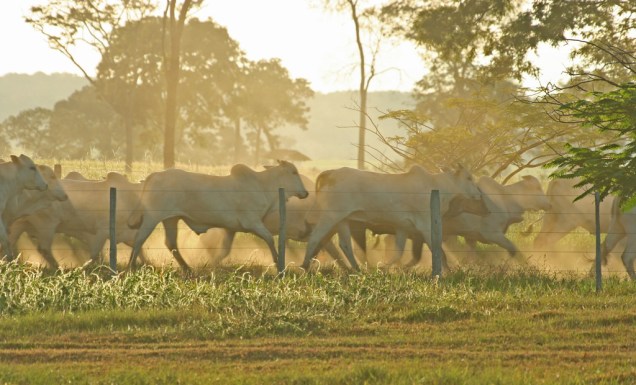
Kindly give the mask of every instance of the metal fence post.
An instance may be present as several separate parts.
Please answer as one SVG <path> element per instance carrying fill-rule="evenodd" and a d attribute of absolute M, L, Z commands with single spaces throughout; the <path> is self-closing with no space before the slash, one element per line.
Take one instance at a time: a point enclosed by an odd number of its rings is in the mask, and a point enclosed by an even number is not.
<path fill-rule="evenodd" d="M 278 250 L 278 259 L 277 264 L 278 272 L 282 273 L 285 269 L 286 227 L 286 209 L 285 188 L 279 188 L 279 211 L 280 225 L 279 229 Z"/>
<path fill-rule="evenodd" d="M 600 222 L 600 196 L 598 192 L 595 192 L 595 227 L 596 249 L 595 267 L 596 285 L 596 293 L 600 292 L 602 289 L 602 281 L 601 258 L 601 245 Z"/>
<path fill-rule="evenodd" d="M 117 273 L 117 252 L 116 229 L 116 197 L 117 193 L 115 187 L 110 187 L 110 216 L 109 220 L 110 250 L 110 267 L 114 275 Z"/>
<path fill-rule="evenodd" d="M 431 221 L 431 240 L 432 262 L 432 274 L 433 278 L 437 277 L 441 277 L 442 269 L 442 250 L 441 246 L 442 242 L 442 224 L 440 202 L 440 194 L 439 190 L 432 190 L 430 199 Z"/>

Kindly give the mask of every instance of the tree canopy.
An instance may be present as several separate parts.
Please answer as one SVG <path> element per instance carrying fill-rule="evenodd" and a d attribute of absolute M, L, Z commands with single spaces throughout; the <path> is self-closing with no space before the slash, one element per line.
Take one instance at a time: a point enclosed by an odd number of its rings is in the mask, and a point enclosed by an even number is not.
<path fill-rule="evenodd" d="M 430 64 L 429 73 L 418 82 L 416 93 L 419 102 L 415 111 L 393 111 L 385 117 L 401 119 L 404 123 L 406 135 L 388 140 L 393 149 L 404 152 L 407 163 L 413 161 L 438 167 L 462 160 L 473 170 L 507 178 L 525 169 L 546 165 L 565 165 L 551 161 L 575 148 L 588 148 L 615 142 L 617 137 L 606 130 L 596 130 L 584 119 L 563 121 L 563 114 L 571 108 L 580 106 L 574 103 L 592 98 L 590 91 L 611 90 L 623 85 L 635 75 L 628 64 L 630 52 L 634 52 L 633 27 L 634 4 L 623 1 L 567 1 L 545 0 L 529 1 L 443 0 L 435 3 L 413 0 L 395 1 L 383 8 L 384 20 L 393 26 L 393 33 L 414 41 Z M 571 60 L 562 83 L 548 83 L 535 90 L 524 89 L 521 80 L 540 75 L 539 60 L 536 55 L 544 45 L 570 49 Z M 558 176 L 575 177 L 561 171 Z"/>

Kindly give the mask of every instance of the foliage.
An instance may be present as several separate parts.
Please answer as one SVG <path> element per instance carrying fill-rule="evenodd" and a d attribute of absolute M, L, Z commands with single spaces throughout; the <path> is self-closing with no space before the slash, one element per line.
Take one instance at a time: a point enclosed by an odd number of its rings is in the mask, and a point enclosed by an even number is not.
<path fill-rule="evenodd" d="M 8 118 L 0 124 L 0 129 L 4 135 L 7 147 L 9 140 L 16 147 L 20 148 L 29 153 L 44 157 L 50 156 L 51 144 L 54 143 L 50 127 L 52 110 L 40 107 L 35 108 L 23 111 L 16 115 Z"/>
<path fill-rule="evenodd" d="M 592 92 L 590 100 L 582 99 L 563 104 L 560 108 L 561 114 L 578 121 L 584 126 L 611 134 L 616 139 L 612 142 L 590 147 L 577 147 L 573 145 L 567 145 L 567 151 L 549 164 L 550 167 L 559 168 L 552 173 L 552 177 L 571 178 L 576 178 L 580 180 L 576 187 L 584 187 L 585 191 L 578 198 L 594 192 L 599 192 L 601 199 L 611 194 L 621 196 L 629 207 L 636 205 L 636 83 L 627 83 L 610 92 Z"/>
<path fill-rule="evenodd" d="M 584 147 L 608 140 L 605 132 L 595 132 L 573 124 L 564 124 L 553 116 L 560 114 L 559 106 L 582 96 L 580 91 L 618 85 L 635 74 L 630 66 L 634 44 L 629 36 L 633 29 L 630 17 L 635 10 L 631 2 L 615 1 L 594 2 L 543 0 L 527 3 L 519 1 L 446 0 L 433 4 L 416 0 L 405 0 L 392 3 L 383 8 L 384 19 L 393 26 L 393 32 L 413 41 L 423 50 L 423 55 L 431 65 L 431 70 L 417 85 L 419 103 L 415 113 L 424 120 L 410 124 L 408 135 L 390 143 L 393 148 L 413 150 L 412 144 L 436 144 L 421 147 L 426 157 L 434 158 L 433 164 L 446 166 L 462 157 L 470 165 L 496 176 L 508 173 L 506 179 L 524 169 L 545 165 L 550 159 L 563 152 L 565 145 Z M 568 69 L 569 81 L 566 85 L 545 84 L 538 91 L 541 98 L 520 88 L 518 84 L 525 76 L 540 76 L 535 53 L 546 44 L 570 49 L 572 60 Z M 407 161 L 422 161 L 415 156 L 407 156 Z M 412 126 L 427 127 L 424 131 Z"/>

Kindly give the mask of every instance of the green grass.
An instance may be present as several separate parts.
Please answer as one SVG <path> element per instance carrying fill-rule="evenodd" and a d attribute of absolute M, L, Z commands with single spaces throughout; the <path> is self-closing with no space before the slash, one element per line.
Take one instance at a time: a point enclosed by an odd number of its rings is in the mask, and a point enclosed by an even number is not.
<path fill-rule="evenodd" d="M 239 267 L 187 278 L 174 271 L 147 267 L 112 278 L 103 270 L 73 270 L 49 273 L 14 263 L 0 263 L 0 383 L 15 384 L 169 384 L 254 384 L 271 383 L 298 384 L 629 384 L 636 380 L 636 344 L 633 333 L 636 322 L 636 284 L 616 278 L 605 279 L 603 292 L 596 294 L 593 279 L 549 274 L 536 270 L 458 270 L 437 281 L 429 279 L 429 274 L 372 272 L 355 275 L 334 271 L 311 274 L 288 272 L 283 278 Z"/>

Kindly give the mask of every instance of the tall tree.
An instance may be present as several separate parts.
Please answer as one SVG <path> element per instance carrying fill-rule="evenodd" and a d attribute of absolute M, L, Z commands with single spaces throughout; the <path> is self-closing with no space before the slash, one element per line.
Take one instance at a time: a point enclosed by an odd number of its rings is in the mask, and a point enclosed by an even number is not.
<path fill-rule="evenodd" d="M 273 130 L 284 123 L 297 125 L 302 129 L 306 129 L 308 122 L 306 115 L 309 111 L 305 100 L 313 96 L 313 92 L 305 79 L 291 79 L 287 70 L 283 67 L 278 59 L 271 60 L 262 60 L 250 64 L 244 79 L 244 95 L 241 99 L 242 103 L 243 119 L 254 131 L 252 136 L 254 145 L 254 164 L 260 163 L 262 150 L 261 139 L 264 134 L 271 151 L 278 148 L 278 140 Z"/>
<path fill-rule="evenodd" d="M 558 119 L 559 101 L 555 92 L 542 100 L 546 103 L 535 105 L 519 103 L 523 98 L 526 103 L 534 101 L 518 84 L 526 76 L 539 76 L 539 68 L 533 55 L 542 43 L 561 46 L 567 43 L 577 46 L 572 53 L 579 58 L 590 53 L 590 45 L 579 47 L 583 38 L 591 40 L 613 36 L 624 42 L 629 39 L 618 37 L 628 29 L 629 2 L 613 1 L 598 2 L 541 0 L 528 3 L 523 1 L 445 0 L 435 3 L 418 0 L 401 0 L 384 8 L 383 13 L 392 24 L 395 32 L 417 43 L 430 63 L 430 71 L 418 84 L 417 90 L 420 100 L 417 113 L 430 128 L 416 135 L 432 135 L 432 131 L 451 131 L 461 121 L 473 121 L 471 131 L 483 131 L 497 121 L 504 138 L 511 132 L 526 133 L 521 137 L 530 142 L 518 142 L 517 149 L 508 153 L 508 159 L 498 159 L 502 166 L 515 165 L 516 169 L 506 171 L 514 173 L 521 168 L 544 164 L 563 150 L 565 143 L 587 146 L 599 143 L 604 133 L 592 132 L 576 124 L 563 125 Z M 481 101 L 479 89 L 492 87 L 501 82 L 517 82 L 517 90 L 511 89 L 507 99 L 516 103 L 510 105 L 522 118 L 525 114 L 533 119 L 520 119 L 510 114 L 474 114 L 474 109 L 455 108 L 459 105 L 475 105 Z M 582 71 L 578 65 L 586 61 L 572 60 L 571 74 L 591 74 L 604 65 L 615 68 L 609 61 L 594 54 L 597 67 L 594 71 Z M 591 78 L 579 79 L 567 87 L 570 91 L 561 95 L 564 102 L 577 96 L 572 91 L 583 89 Z M 498 97 L 490 100 L 503 105 L 510 104 Z M 495 176 L 502 171 L 500 166 L 490 170 Z M 536 162 L 538 154 L 542 154 L 542 162 Z M 542 90 L 555 89 L 554 85 L 549 85 Z M 489 136 L 477 135 L 475 139 Z M 606 50 L 606 58 L 612 55 Z"/>
<path fill-rule="evenodd" d="M 13 142 L 14 146 L 20 148 L 29 153 L 42 157 L 52 156 L 51 155 L 55 146 L 55 141 L 51 134 L 50 125 L 52 111 L 45 108 L 38 107 L 20 112 L 18 115 L 9 117 L 0 124 L 0 131 L 3 136 L 0 142 L 0 146 L 4 151 L 9 142 Z"/>
<path fill-rule="evenodd" d="M 81 56 L 77 54 L 78 50 L 87 47 L 91 48 L 101 57 L 108 48 L 114 31 L 120 26 L 131 20 L 137 20 L 152 13 L 156 7 L 153 0 L 100 0 L 79 2 L 72 0 L 50 0 L 43 4 L 31 7 L 29 14 L 25 17 L 25 21 L 46 37 L 51 47 L 61 53 L 71 61 L 91 84 L 95 86 L 101 96 L 101 90 L 92 74 L 93 69 L 88 67 L 89 63 L 81 61 Z M 132 127 L 126 123 L 130 121 L 126 114 L 130 111 L 114 108 L 123 117 L 123 121 L 126 126 L 126 169 L 129 173 L 132 169 L 133 148 L 132 137 Z"/>
<path fill-rule="evenodd" d="M 164 168 L 172 168 L 175 164 L 175 133 L 178 111 L 178 93 L 181 65 L 181 43 L 185 22 L 189 12 L 203 2 L 202 0 L 185 0 L 179 4 L 179 0 L 166 0 L 166 6 L 163 15 L 163 53 L 164 71 L 166 79 L 166 93 L 164 127 Z"/>
<path fill-rule="evenodd" d="M 367 121 L 367 110 L 368 92 L 373 78 L 377 75 L 376 68 L 376 62 L 381 42 L 382 31 L 373 30 L 381 27 L 376 18 L 376 9 L 369 4 L 365 4 L 359 0 L 325 0 L 325 4 L 328 9 L 334 9 L 340 12 L 348 12 L 352 21 L 359 62 L 359 82 L 358 91 L 360 100 L 359 111 L 357 165 L 358 169 L 364 169 L 365 165 Z M 375 39 L 370 43 L 368 39 Z"/>

